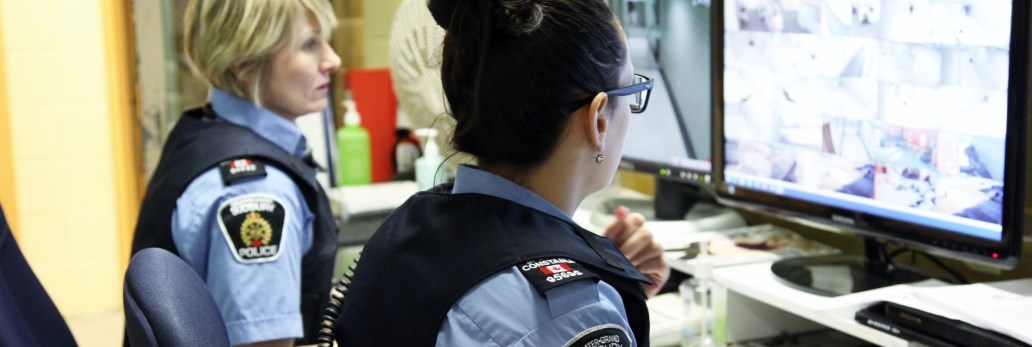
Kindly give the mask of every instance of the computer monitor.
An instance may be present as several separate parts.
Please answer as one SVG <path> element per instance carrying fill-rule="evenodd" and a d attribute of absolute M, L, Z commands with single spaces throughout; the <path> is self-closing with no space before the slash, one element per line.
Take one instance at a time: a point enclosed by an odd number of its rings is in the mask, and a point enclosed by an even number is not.
<path fill-rule="evenodd" d="M 709 3 L 696 0 L 623 1 L 614 8 L 624 24 L 631 57 L 636 71 L 656 80 L 647 109 L 641 114 L 635 116 L 629 124 L 620 169 L 648 173 L 656 176 L 656 217 L 662 219 L 681 219 L 700 195 L 699 187 L 711 184 L 710 165 L 711 149 L 710 64 L 711 28 Z"/>
<path fill-rule="evenodd" d="M 819 294 L 836 295 L 920 278 L 903 271 L 885 251 L 885 242 L 999 268 L 1013 268 L 1018 262 L 1022 236 L 1028 97 L 1029 3 L 1025 0 L 820 1 L 731 0 L 714 2 L 714 59 L 719 72 L 714 80 L 716 154 L 715 161 L 718 198 L 725 203 L 818 223 L 829 228 L 857 233 L 865 238 L 865 259 L 795 259 L 778 262 L 771 268 L 779 278 Z"/>

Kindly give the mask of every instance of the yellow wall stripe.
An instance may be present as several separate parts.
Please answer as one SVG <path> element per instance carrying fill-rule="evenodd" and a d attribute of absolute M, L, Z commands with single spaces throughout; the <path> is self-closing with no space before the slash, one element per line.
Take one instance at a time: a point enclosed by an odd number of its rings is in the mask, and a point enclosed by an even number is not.
<path fill-rule="evenodd" d="M 135 66 L 133 55 L 131 24 L 131 9 L 126 0 L 101 0 L 106 60 L 109 79 L 109 104 L 111 115 L 113 154 L 117 224 L 123 268 L 128 264 L 128 256 L 141 198 L 138 175 L 141 166 L 139 132 L 135 115 L 134 100 L 136 85 L 133 81 Z"/>
<path fill-rule="evenodd" d="M 5 62 L 5 52 L 3 38 L 3 26 L 0 22 L 0 203 L 3 207 L 5 215 L 16 237 L 18 232 L 18 220 L 14 174 L 13 165 L 14 161 L 11 137 L 12 133 L 9 108 L 7 100 L 7 82 Z M 0 13 L 3 13 L 1 7 Z"/>

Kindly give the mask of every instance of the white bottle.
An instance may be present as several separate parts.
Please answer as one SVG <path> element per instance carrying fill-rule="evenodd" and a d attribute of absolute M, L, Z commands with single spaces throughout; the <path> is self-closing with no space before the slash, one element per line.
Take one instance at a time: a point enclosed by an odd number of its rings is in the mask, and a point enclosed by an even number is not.
<path fill-rule="evenodd" d="M 426 190 L 438 184 L 443 183 L 446 177 L 444 172 L 438 173 L 438 169 L 442 167 L 443 160 L 440 154 L 440 150 L 436 142 L 437 130 L 432 128 L 422 128 L 416 130 L 416 134 L 423 139 L 424 145 L 423 156 L 417 159 L 415 163 L 415 172 L 416 180 L 420 190 Z"/>

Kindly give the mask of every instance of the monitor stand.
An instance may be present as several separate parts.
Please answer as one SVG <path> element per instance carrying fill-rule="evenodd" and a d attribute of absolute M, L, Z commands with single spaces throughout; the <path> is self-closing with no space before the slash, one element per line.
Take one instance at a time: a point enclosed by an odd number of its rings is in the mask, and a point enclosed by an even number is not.
<path fill-rule="evenodd" d="M 655 177 L 655 190 L 654 204 L 655 218 L 658 220 L 684 220 L 691 208 L 703 198 L 700 186 L 695 184 L 688 184 L 660 177 Z"/>
<path fill-rule="evenodd" d="M 840 255 L 789 258 L 776 261 L 771 267 L 772 272 L 782 281 L 797 289 L 824 296 L 837 296 L 899 284 L 914 282 L 930 278 L 913 269 L 905 268 L 892 262 L 883 243 L 864 237 L 865 257 Z"/>
<path fill-rule="evenodd" d="M 651 196 L 631 190 L 612 186 L 586 198 L 579 209 L 590 213 L 586 215 L 580 215 L 578 222 L 602 230 L 613 222 L 613 211 L 619 206 L 626 206 L 633 212 L 640 213 L 646 221 L 653 222 L 654 232 L 664 228 L 654 222 L 691 222 L 694 230 L 720 230 L 741 227 L 747 225 L 743 216 L 733 209 L 718 205 L 711 197 L 702 195 L 699 186 L 673 181 L 657 179 L 655 195 Z M 677 208 L 670 208 L 671 204 Z"/>

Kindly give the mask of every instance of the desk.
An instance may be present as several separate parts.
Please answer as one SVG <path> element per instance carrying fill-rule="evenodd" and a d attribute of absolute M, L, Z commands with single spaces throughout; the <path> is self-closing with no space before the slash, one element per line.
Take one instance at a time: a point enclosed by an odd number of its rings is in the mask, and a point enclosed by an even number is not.
<path fill-rule="evenodd" d="M 941 281 L 932 280 L 906 285 L 898 285 L 837 297 L 818 296 L 789 287 L 779 281 L 770 270 L 770 262 L 756 263 L 717 268 L 713 270 L 713 279 L 727 291 L 727 324 L 729 341 L 740 341 L 776 335 L 782 332 L 801 332 L 828 327 L 881 346 L 908 346 L 910 342 L 865 326 L 854 320 L 854 312 L 875 302 L 901 296 L 911 291 L 913 287 L 947 285 Z"/>
<path fill-rule="evenodd" d="M 335 217 L 343 224 L 338 236 L 338 246 L 361 246 L 369 238 L 382 222 L 393 210 L 419 191 L 416 183 L 412 181 L 394 181 L 371 184 L 330 188 L 325 190 Z"/>
<path fill-rule="evenodd" d="M 781 283 L 770 270 L 770 263 L 778 257 L 772 255 L 768 257 L 751 257 L 752 262 L 737 265 L 717 266 L 713 271 L 714 280 L 727 291 L 727 329 L 729 341 L 743 341 L 775 336 L 785 332 L 804 332 L 829 327 L 881 346 L 908 346 L 908 341 L 880 332 L 857 323 L 852 316 L 856 311 L 876 301 L 900 295 L 908 291 L 910 286 L 895 286 L 834 298 L 819 296 L 793 289 Z M 724 229 L 745 226 L 740 216 L 728 216 L 731 210 L 702 204 L 693 208 L 688 221 L 668 222 L 648 221 L 647 225 L 652 229 L 658 239 L 679 237 L 708 230 Z M 574 217 L 581 225 L 598 232 L 613 219 L 610 211 L 613 207 L 605 202 L 616 198 L 625 202 L 636 198 L 648 202 L 646 198 L 616 187 L 608 189 L 587 199 Z M 691 270 L 686 261 L 679 258 L 683 253 L 670 252 L 666 254 L 672 270 L 690 274 Z M 639 204 L 639 209 L 647 209 L 648 204 Z M 926 285 L 942 285 L 940 281 Z M 673 304 L 666 302 L 659 306 L 668 306 Z"/>

